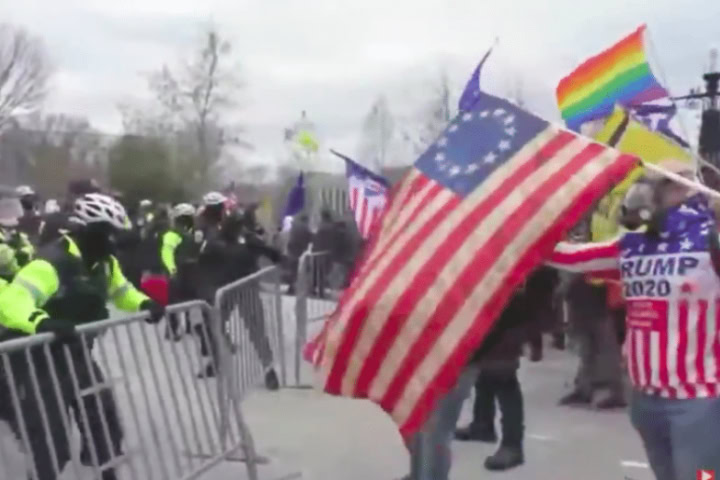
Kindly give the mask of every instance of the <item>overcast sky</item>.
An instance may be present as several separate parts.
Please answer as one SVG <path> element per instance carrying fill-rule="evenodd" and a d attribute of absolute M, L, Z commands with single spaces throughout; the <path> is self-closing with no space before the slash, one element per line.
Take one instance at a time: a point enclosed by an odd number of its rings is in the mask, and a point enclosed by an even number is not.
<path fill-rule="evenodd" d="M 243 94 L 244 109 L 239 113 L 256 148 L 248 161 L 270 161 L 282 155 L 282 129 L 296 120 L 304 108 L 317 125 L 324 147 L 335 147 L 354 154 L 362 121 L 376 95 L 386 94 L 392 111 L 403 121 L 420 108 L 441 68 L 447 69 L 453 88 L 459 92 L 476 63 L 497 35 L 501 41 L 483 74 L 483 87 L 491 93 L 507 95 L 514 83 L 522 82 L 529 108 L 551 119 L 558 119 L 553 90 L 559 79 L 586 57 L 602 50 L 643 23 L 648 23 L 652 44 L 652 60 L 659 78 L 677 95 L 698 84 L 711 46 L 720 44 L 720 1 L 712 0 L 406 0 L 7 0 L 0 2 L 0 19 L 23 26 L 44 38 L 57 70 L 46 110 L 87 116 L 96 128 L 113 134 L 122 132 L 117 104 L 142 98 L 148 94 L 142 74 L 174 61 L 195 46 L 204 26 L 212 22 L 231 39 L 247 87 Z"/>

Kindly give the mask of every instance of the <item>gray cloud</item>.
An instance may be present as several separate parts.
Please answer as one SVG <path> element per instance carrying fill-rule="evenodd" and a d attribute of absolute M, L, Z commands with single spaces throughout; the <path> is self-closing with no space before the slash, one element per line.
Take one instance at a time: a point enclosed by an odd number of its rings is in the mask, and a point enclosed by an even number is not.
<path fill-rule="evenodd" d="M 710 46 L 720 41 L 716 23 L 720 15 L 720 3 L 715 0 L 688 0 L 681 5 L 671 0 L 607 0 L 603 2 L 570 0 L 539 2 L 528 0 L 392 0 L 339 1 L 245 0 L 133 0 L 120 2 L 31 0 L 0 4 L 2 18 L 23 25 L 44 38 L 58 69 L 48 109 L 88 116 L 96 127 L 111 132 L 119 132 L 118 102 L 146 96 L 142 73 L 175 61 L 182 52 L 192 48 L 203 25 L 213 22 L 233 40 L 239 63 L 248 86 L 244 94 L 244 110 L 237 114 L 246 125 L 257 152 L 244 155 L 257 161 L 272 161 L 283 155 L 282 130 L 305 109 L 317 125 L 325 143 L 353 153 L 363 117 L 376 95 L 386 93 L 393 111 L 400 117 L 411 117 L 427 97 L 428 86 L 443 64 L 456 91 L 462 88 L 475 63 L 497 35 L 501 41 L 483 76 L 483 87 L 496 94 L 507 94 L 514 83 L 521 80 L 529 107 L 547 117 L 558 119 L 553 90 L 558 80 L 582 60 L 601 50 L 645 21 L 649 25 L 654 65 L 662 66 L 666 83 L 679 94 L 696 85 Z"/>

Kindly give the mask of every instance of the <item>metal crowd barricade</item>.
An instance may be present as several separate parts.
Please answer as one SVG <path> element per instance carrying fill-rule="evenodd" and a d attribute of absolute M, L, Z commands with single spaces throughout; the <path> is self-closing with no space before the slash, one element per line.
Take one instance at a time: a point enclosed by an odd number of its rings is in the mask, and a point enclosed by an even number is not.
<path fill-rule="evenodd" d="M 0 479 L 56 480 L 64 471 L 79 479 L 189 480 L 198 478 L 224 461 L 236 460 L 237 451 L 242 453 L 250 480 L 257 479 L 257 458 L 252 438 L 242 416 L 228 349 L 218 347 L 220 366 L 216 380 L 200 379 L 195 375 L 208 360 L 202 358 L 194 338 L 188 336 L 176 342 L 164 340 L 161 327 L 147 324 L 145 315 L 136 315 L 79 326 L 76 338 L 60 340 L 47 333 L 0 342 L 0 421 Z M 213 327 L 206 336 L 224 338 L 218 311 L 199 300 L 169 307 L 168 314 L 185 314 Z M 222 341 L 205 339 L 222 346 Z"/>
<path fill-rule="evenodd" d="M 308 329 L 318 326 L 335 310 L 339 293 L 343 288 L 345 272 L 338 271 L 337 266 L 333 264 L 330 254 L 326 252 L 314 252 L 308 251 L 302 255 L 299 262 L 297 279 L 295 289 L 296 295 L 295 308 L 296 326 L 294 350 L 294 377 L 295 387 L 306 388 L 310 386 L 302 383 L 302 373 L 305 362 L 302 357 L 302 351 L 308 340 Z"/>

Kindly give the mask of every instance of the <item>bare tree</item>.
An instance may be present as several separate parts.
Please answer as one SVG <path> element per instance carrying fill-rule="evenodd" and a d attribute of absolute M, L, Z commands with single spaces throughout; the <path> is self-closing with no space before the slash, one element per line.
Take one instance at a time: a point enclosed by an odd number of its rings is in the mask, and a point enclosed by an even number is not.
<path fill-rule="evenodd" d="M 378 171 L 387 165 L 387 158 L 394 132 L 395 122 L 393 117 L 389 109 L 387 101 L 385 97 L 381 95 L 375 101 L 364 121 L 362 134 L 358 151 L 358 159 L 361 163 Z"/>
<path fill-rule="evenodd" d="M 429 98 L 415 118 L 411 119 L 401 130 L 401 137 L 411 148 L 414 154 L 420 154 L 431 144 L 435 141 L 447 126 L 455 113 L 455 109 L 452 105 L 452 95 L 448 77 L 445 71 L 441 70 L 440 76 L 431 88 Z"/>
<path fill-rule="evenodd" d="M 110 143 L 108 137 L 94 130 L 86 118 L 60 114 L 51 114 L 43 115 L 35 113 L 22 118 L 22 128 L 28 135 L 31 140 L 28 149 L 32 181 L 39 190 L 47 194 L 58 194 L 64 191 L 68 180 L 73 178 L 90 177 L 103 180 L 107 164 L 107 155 Z"/>
<path fill-rule="evenodd" d="M 173 141 L 183 143 L 185 153 L 193 153 L 181 163 L 193 180 L 204 184 L 221 159 L 224 146 L 231 145 L 252 148 L 242 137 L 243 129 L 226 114 L 238 109 L 238 95 L 244 85 L 238 75 L 238 68 L 233 60 L 231 43 L 215 30 L 210 28 L 203 36 L 202 44 L 192 56 L 174 69 L 166 65 L 149 77 L 149 87 L 156 100 L 157 111 L 149 115 L 146 111 L 124 107 L 124 121 L 127 133 L 140 133 L 166 137 L 174 137 Z"/>
<path fill-rule="evenodd" d="M 40 105 L 46 94 L 48 81 L 51 71 L 49 61 L 44 46 L 39 38 L 33 36 L 23 29 L 7 24 L 0 24 L 0 132 L 8 125 L 12 117 L 18 114 L 31 112 Z"/>

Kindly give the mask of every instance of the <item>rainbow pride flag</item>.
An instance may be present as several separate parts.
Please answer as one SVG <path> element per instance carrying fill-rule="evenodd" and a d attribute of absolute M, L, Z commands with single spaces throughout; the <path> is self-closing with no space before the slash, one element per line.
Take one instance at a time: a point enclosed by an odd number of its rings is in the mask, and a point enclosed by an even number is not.
<path fill-rule="evenodd" d="M 616 103 L 627 107 L 667 97 L 668 93 L 659 83 L 652 73 L 645 54 L 644 43 L 644 34 L 646 26 L 642 25 L 636 31 L 605 51 L 587 60 L 569 75 L 560 81 L 556 90 L 558 104 L 563 118 L 569 128 L 578 131 L 583 123 L 608 116 L 612 113 Z"/>

